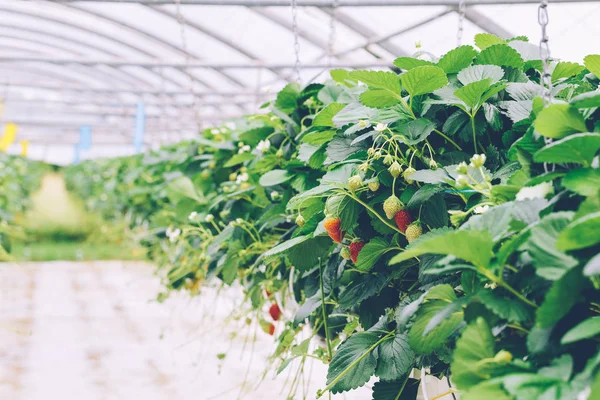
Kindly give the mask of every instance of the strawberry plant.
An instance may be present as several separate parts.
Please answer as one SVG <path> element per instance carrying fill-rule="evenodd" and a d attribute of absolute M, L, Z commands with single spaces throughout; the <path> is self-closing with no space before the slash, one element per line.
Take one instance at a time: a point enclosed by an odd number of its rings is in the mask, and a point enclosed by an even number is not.
<path fill-rule="evenodd" d="M 434 60 L 401 56 L 395 61 L 396 71 L 332 70 L 330 82 L 304 87 L 289 83 L 267 107 L 269 112 L 201 132 L 197 140 L 131 158 L 85 163 L 69 170 L 71 187 L 87 200 L 88 205 L 113 217 L 126 218 L 163 272 L 166 289 L 197 291 L 202 282 L 218 278 L 226 286 L 238 281 L 264 331 L 279 338 L 273 360 L 279 372 L 315 357 L 330 365 L 326 385 L 315 396 L 344 392 L 362 386 L 375 377 L 372 399 L 415 398 L 419 382 L 410 375 L 414 368 L 450 382 L 463 399 L 591 399 L 600 396 L 599 364 L 600 302 L 600 199 L 598 165 L 600 105 L 598 56 L 587 56 L 584 64 L 552 61 L 553 103 L 545 107 L 539 95 L 541 67 L 538 49 L 521 36 L 508 41 L 486 34 L 475 37 L 478 48 L 463 45 Z M 307 326 L 326 343 L 312 350 L 298 333 Z M 281 305 L 292 318 L 270 316 L 277 326 L 265 319 L 266 310 Z"/>
<path fill-rule="evenodd" d="M 11 156 L 0 152 L 0 260 L 10 260 L 11 237 L 22 235 L 21 230 L 14 224 L 16 215 L 24 212 L 29 205 L 29 199 L 32 193 L 39 188 L 41 182 L 41 178 L 45 168 L 43 164 L 25 159 L 21 157 Z"/>

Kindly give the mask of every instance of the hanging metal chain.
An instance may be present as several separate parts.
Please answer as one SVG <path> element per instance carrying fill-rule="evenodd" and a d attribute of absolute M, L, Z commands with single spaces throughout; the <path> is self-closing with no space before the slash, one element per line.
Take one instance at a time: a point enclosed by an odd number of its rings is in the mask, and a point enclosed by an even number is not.
<path fill-rule="evenodd" d="M 547 27 L 549 22 L 548 9 L 548 0 L 541 0 L 538 10 L 538 21 L 541 27 L 541 37 L 539 45 L 540 56 L 542 63 L 542 74 L 540 80 L 543 101 L 545 106 L 549 105 L 552 101 L 552 81 L 550 71 L 549 73 L 550 55 L 549 40 L 547 32 Z"/>
<path fill-rule="evenodd" d="M 458 7 L 458 17 L 459 17 L 458 21 L 457 40 L 457 46 L 461 46 L 464 28 L 464 23 L 466 8 L 466 1 L 464 0 L 459 0 Z"/>
<path fill-rule="evenodd" d="M 332 65 L 331 64 L 334 57 L 335 51 L 336 33 L 337 35 L 336 28 L 336 24 L 337 10 L 339 6 L 339 0 L 333 0 L 331 12 L 331 16 L 329 26 L 329 33 L 327 54 L 328 56 L 328 64 Z"/>
<path fill-rule="evenodd" d="M 541 37 L 539 45 L 540 56 L 542 63 L 542 74 L 540 78 L 541 93 L 544 107 L 546 107 L 552 103 L 552 81 L 549 69 L 550 59 L 550 55 L 549 40 L 547 32 L 547 27 L 549 23 L 548 9 L 548 0 L 541 0 L 538 10 L 538 21 L 541 27 Z M 555 167 L 555 163 L 550 170 L 548 167 L 548 163 L 543 164 L 545 172 L 554 171 Z M 546 144 L 550 144 L 553 140 L 544 136 L 544 140 Z"/>
<path fill-rule="evenodd" d="M 191 56 L 188 50 L 187 43 L 186 25 L 187 25 L 185 18 L 181 11 L 181 0 L 176 0 L 176 17 L 177 21 L 180 25 L 180 33 L 183 51 L 185 55 L 185 72 L 189 79 L 190 83 L 189 89 L 192 96 L 192 105 L 195 122 L 199 130 L 201 125 L 197 104 L 197 96 L 195 90 L 195 81 L 194 77 L 191 72 L 189 67 Z"/>
<path fill-rule="evenodd" d="M 301 69 L 300 54 L 300 49 L 298 29 L 298 24 L 297 19 L 298 9 L 297 0 L 291 0 L 292 18 L 292 27 L 294 38 L 295 67 L 294 65 L 296 77 L 296 82 L 300 83 L 301 79 L 300 74 Z"/>

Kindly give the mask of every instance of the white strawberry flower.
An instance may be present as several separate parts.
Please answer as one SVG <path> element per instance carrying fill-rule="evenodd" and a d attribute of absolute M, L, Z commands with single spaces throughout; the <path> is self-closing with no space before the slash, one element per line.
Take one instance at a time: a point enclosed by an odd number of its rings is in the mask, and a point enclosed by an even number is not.
<path fill-rule="evenodd" d="M 479 206 L 475 207 L 474 212 L 476 214 L 482 214 L 488 211 L 490 207 L 488 206 L 490 205 L 486 205 L 482 206 Z"/>
<path fill-rule="evenodd" d="M 271 200 L 275 201 L 279 199 L 281 197 L 280 193 L 276 191 L 272 191 L 270 195 L 271 199 Z"/>
<path fill-rule="evenodd" d="M 210 214 L 207 214 L 205 218 L 205 222 L 209 223 L 213 221 L 214 221 L 214 215 Z"/>
<path fill-rule="evenodd" d="M 239 174 L 236 179 L 236 183 L 239 184 L 240 184 L 243 182 L 247 182 L 249 178 L 249 176 L 246 172 Z"/>
<path fill-rule="evenodd" d="M 468 178 L 466 175 L 460 174 L 456 177 L 456 185 L 460 187 L 467 186 L 469 182 Z"/>
<path fill-rule="evenodd" d="M 479 168 L 483 166 L 485 164 L 486 160 L 486 155 L 484 154 L 474 154 L 470 160 L 470 166 L 474 168 Z"/>
<path fill-rule="evenodd" d="M 368 120 L 360 120 L 358 124 L 360 128 L 366 128 L 370 124 Z"/>
<path fill-rule="evenodd" d="M 383 123 L 379 123 L 375 126 L 374 130 L 378 132 L 382 132 L 388 128 L 388 125 Z"/>
<path fill-rule="evenodd" d="M 547 195 L 553 191 L 553 185 L 549 182 L 544 182 L 537 185 L 530 187 L 524 187 L 520 189 L 516 196 L 517 201 L 529 200 L 538 199 L 543 199 Z"/>
<path fill-rule="evenodd" d="M 271 146 L 271 142 L 267 139 L 266 140 L 262 140 L 258 143 L 257 148 L 257 149 L 263 153 L 265 153 L 269 150 Z"/>
<path fill-rule="evenodd" d="M 174 243 L 181 234 L 181 230 L 179 228 L 173 229 L 172 227 L 168 227 L 166 231 L 166 235 L 169 239 L 170 242 Z"/>
<path fill-rule="evenodd" d="M 193 213 L 192 211 L 188 217 L 189 220 L 191 221 L 195 221 L 197 219 L 198 215 L 199 214 L 195 211 L 193 211 Z"/>
<path fill-rule="evenodd" d="M 239 150 L 238 153 L 241 154 L 247 152 L 249 152 L 251 149 L 252 148 L 248 145 L 242 145 Z"/>

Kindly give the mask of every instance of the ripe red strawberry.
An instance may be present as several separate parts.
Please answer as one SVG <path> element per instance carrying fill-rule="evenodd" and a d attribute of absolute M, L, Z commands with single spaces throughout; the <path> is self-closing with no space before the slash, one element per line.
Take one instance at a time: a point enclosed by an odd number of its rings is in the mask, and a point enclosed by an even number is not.
<path fill-rule="evenodd" d="M 408 242 L 410 243 L 417 239 L 417 238 L 421 236 L 423 229 L 420 223 L 416 222 L 411 224 L 406 228 L 406 230 L 405 235 Z"/>
<path fill-rule="evenodd" d="M 408 226 L 413 220 L 411 215 L 408 210 L 402 210 L 398 212 L 394 215 L 394 217 L 395 221 L 398 228 L 401 232 L 405 233 Z"/>
<path fill-rule="evenodd" d="M 270 307 L 269 309 L 269 313 L 271 317 L 274 321 L 278 321 L 282 313 L 277 303 L 273 303 Z"/>
<path fill-rule="evenodd" d="M 341 229 L 341 220 L 336 217 L 327 217 L 324 222 L 324 226 L 329 235 L 335 243 L 341 243 L 344 234 Z"/>
<path fill-rule="evenodd" d="M 356 263 L 357 261 L 358 256 L 361 250 L 364 246 L 364 243 L 361 241 L 353 241 L 349 246 L 350 251 L 351 255 L 351 259 L 353 263 Z"/>

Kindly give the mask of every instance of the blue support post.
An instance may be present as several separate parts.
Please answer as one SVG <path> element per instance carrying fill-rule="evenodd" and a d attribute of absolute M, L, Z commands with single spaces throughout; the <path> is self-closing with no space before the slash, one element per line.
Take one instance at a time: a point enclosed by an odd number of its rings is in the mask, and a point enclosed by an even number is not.
<path fill-rule="evenodd" d="M 135 119 L 135 124 L 134 145 L 138 154 L 142 152 L 144 140 L 145 126 L 145 110 L 143 101 L 138 101 L 136 108 Z"/>
<path fill-rule="evenodd" d="M 79 130 L 80 134 L 80 149 L 83 150 L 88 150 L 91 148 L 92 144 L 91 138 L 92 136 L 92 130 L 91 126 L 89 126 L 83 125 L 85 126 L 81 126 Z"/>
<path fill-rule="evenodd" d="M 80 152 L 81 148 L 80 144 L 75 144 L 74 147 L 74 153 L 73 164 L 76 165 L 80 163 Z"/>

